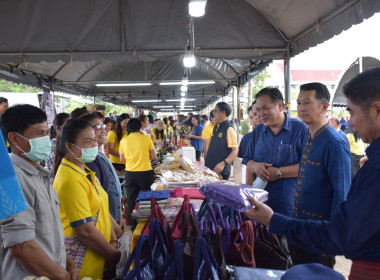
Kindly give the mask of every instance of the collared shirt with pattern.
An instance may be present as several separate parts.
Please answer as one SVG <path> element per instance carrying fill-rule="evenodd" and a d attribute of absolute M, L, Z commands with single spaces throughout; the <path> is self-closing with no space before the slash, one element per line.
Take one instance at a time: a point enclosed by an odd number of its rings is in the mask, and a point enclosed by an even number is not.
<path fill-rule="evenodd" d="M 41 166 L 34 167 L 16 154 L 10 154 L 11 160 L 28 206 L 27 209 L 7 219 L 0 221 L 0 225 L 2 244 L 1 248 L 2 258 L 2 279 L 18 280 L 32 274 L 23 267 L 17 261 L 10 253 L 9 248 L 18 244 L 28 241 L 34 240 L 48 256 L 52 260 L 63 267 L 66 267 L 66 255 L 64 243 L 64 234 L 60 218 L 59 201 L 56 192 L 50 184 L 49 173 Z"/>
<path fill-rule="evenodd" d="M 294 199 L 293 213 L 293 217 L 303 219 L 329 220 L 334 210 L 339 203 L 345 200 L 350 187 L 351 172 L 350 165 L 350 152 L 349 148 L 341 136 L 332 126 L 327 123 L 315 133 L 313 138 L 309 137 L 307 144 L 303 152 L 300 164 L 298 178 L 298 182 Z"/>

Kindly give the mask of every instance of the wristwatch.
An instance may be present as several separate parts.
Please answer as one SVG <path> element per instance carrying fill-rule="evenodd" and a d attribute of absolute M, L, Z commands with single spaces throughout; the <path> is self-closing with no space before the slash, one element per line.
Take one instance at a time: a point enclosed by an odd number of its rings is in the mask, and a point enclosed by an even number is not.
<path fill-rule="evenodd" d="M 222 161 L 224 162 L 227 167 L 228 163 L 226 160 L 225 160 Z"/>
<path fill-rule="evenodd" d="M 280 168 L 278 168 L 276 174 L 278 179 L 281 179 L 282 178 L 282 174 L 280 170 Z"/>

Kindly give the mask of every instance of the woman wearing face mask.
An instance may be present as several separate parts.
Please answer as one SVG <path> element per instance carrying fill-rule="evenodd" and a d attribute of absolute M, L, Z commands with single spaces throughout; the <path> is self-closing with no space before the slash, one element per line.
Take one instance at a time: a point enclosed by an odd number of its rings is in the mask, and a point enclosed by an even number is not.
<path fill-rule="evenodd" d="M 116 130 L 111 130 L 108 135 L 107 140 L 107 147 L 108 152 L 110 155 L 110 160 L 116 170 L 120 171 L 124 169 L 125 165 L 120 162 L 119 147 L 120 141 L 125 137 L 128 135 L 126 127 L 128 122 L 130 118 L 130 114 L 122 114 L 117 118 L 116 125 Z"/>
<path fill-rule="evenodd" d="M 96 114 L 89 114 L 79 118 L 90 123 L 94 130 L 99 152 L 94 161 L 85 164 L 90 170 L 94 171 L 96 176 L 99 180 L 101 185 L 108 195 L 109 206 L 109 210 L 111 215 L 111 219 L 112 227 L 115 232 L 116 236 L 119 238 L 122 234 L 125 226 L 125 222 L 120 218 L 121 204 L 121 188 L 119 179 L 110 161 L 100 149 L 105 143 L 105 132 L 106 126 L 103 122 L 102 117 Z M 121 221 L 122 228 L 118 225 L 116 221 Z"/>
<path fill-rule="evenodd" d="M 72 258 L 76 265 L 80 270 L 80 278 L 86 277 L 90 277 L 94 279 L 103 279 L 103 274 L 106 262 L 108 267 L 112 267 L 116 265 L 120 258 L 120 251 L 116 248 L 117 244 L 113 240 L 111 236 L 111 224 L 108 203 L 108 197 L 106 193 L 100 185 L 98 180 L 93 172 L 85 166 L 86 163 L 94 161 L 98 153 L 98 147 L 94 130 L 88 122 L 83 120 L 68 120 L 62 130 L 58 139 L 56 156 L 54 188 L 56 189 L 60 203 L 60 213 L 61 220 L 64 230 L 66 251 Z"/>

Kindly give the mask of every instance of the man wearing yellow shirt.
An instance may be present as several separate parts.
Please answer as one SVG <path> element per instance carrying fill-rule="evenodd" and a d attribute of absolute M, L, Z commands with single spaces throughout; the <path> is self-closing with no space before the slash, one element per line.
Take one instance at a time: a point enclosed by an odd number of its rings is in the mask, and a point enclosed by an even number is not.
<path fill-rule="evenodd" d="M 217 122 L 215 121 L 214 116 L 214 111 L 213 109 L 210 113 L 210 123 L 204 127 L 204 128 L 202 132 L 203 146 L 204 158 L 206 158 L 207 153 L 209 145 L 210 145 L 211 138 L 213 129 Z"/>
<path fill-rule="evenodd" d="M 156 155 L 151 137 L 147 135 L 140 134 L 141 125 L 141 121 L 135 118 L 132 118 L 127 125 L 128 136 L 121 140 L 119 149 L 121 162 L 125 163 L 126 176 L 125 176 L 128 204 L 128 217 L 131 224 L 131 229 L 133 232 L 137 224 L 136 220 L 132 218 L 132 214 L 135 204 L 136 199 L 140 191 L 148 191 L 154 180 L 154 173 L 152 169 L 150 161 L 156 159 Z"/>

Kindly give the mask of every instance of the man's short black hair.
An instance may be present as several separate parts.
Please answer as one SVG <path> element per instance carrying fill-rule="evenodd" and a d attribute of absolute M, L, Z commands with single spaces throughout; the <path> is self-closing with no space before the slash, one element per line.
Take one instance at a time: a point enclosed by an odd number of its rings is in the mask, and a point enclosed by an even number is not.
<path fill-rule="evenodd" d="M 272 87 L 267 87 L 262 89 L 256 94 L 255 98 L 256 100 L 260 97 L 264 96 L 268 96 L 271 100 L 272 103 L 275 104 L 279 102 L 281 102 L 283 105 L 284 101 L 283 96 L 279 89 Z M 253 105 L 257 101 L 254 101 Z"/>
<path fill-rule="evenodd" d="M 247 112 L 250 113 L 248 112 L 252 111 L 253 106 L 249 106 Z"/>
<path fill-rule="evenodd" d="M 206 122 L 207 122 L 209 118 L 208 117 L 208 116 L 204 114 L 203 116 L 202 114 L 202 119 Z"/>
<path fill-rule="evenodd" d="M 231 113 L 231 107 L 225 102 L 220 102 L 216 104 L 216 107 L 218 107 L 219 111 L 222 111 L 220 112 L 224 111 L 226 115 L 226 117 L 230 117 L 229 116 Z"/>
<path fill-rule="evenodd" d="M 9 143 L 8 134 L 10 132 L 16 132 L 21 134 L 32 125 L 42 123 L 47 121 L 47 117 L 45 112 L 43 112 L 40 108 L 27 104 L 18 104 L 20 105 L 15 105 L 7 109 L 2 115 L 0 121 L 0 129 L 2 130 L 3 134 Z"/>
<path fill-rule="evenodd" d="M 377 67 L 363 72 L 358 75 L 346 84 L 344 85 L 343 90 L 344 95 L 353 103 L 359 106 L 363 109 L 368 109 L 374 101 L 380 101 L 380 67 Z"/>
<path fill-rule="evenodd" d="M 210 113 L 210 118 L 214 118 L 214 110 L 211 110 Z"/>
<path fill-rule="evenodd" d="M 188 113 L 188 116 L 193 117 L 195 115 L 192 113 Z"/>
<path fill-rule="evenodd" d="M 127 125 L 127 130 L 129 134 L 135 132 L 140 132 L 141 126 L 141 122 L 140 120 L 136 118 L 131 118 L 133 119 L 130 119 Z"/>
<path fill-rule="evenodd" d="M 330 100 L 330 94 L 328 89 L 324 84 L 316 82 L 312 82 L 314 83 L 309 83 L 301 85 L 300 87 L 300 91 L 313 91 L 313 89 L 316 93 L 316 99 L 318 100 L 319 104 L 321 104 L 325 102 L 329 102 Z"/>
<path fill-rule="evenodd" d="M 5 103 L 3 102 L 8 102 L 8 99 L 3 97 L 0 97 L 0 104 Z"/>

